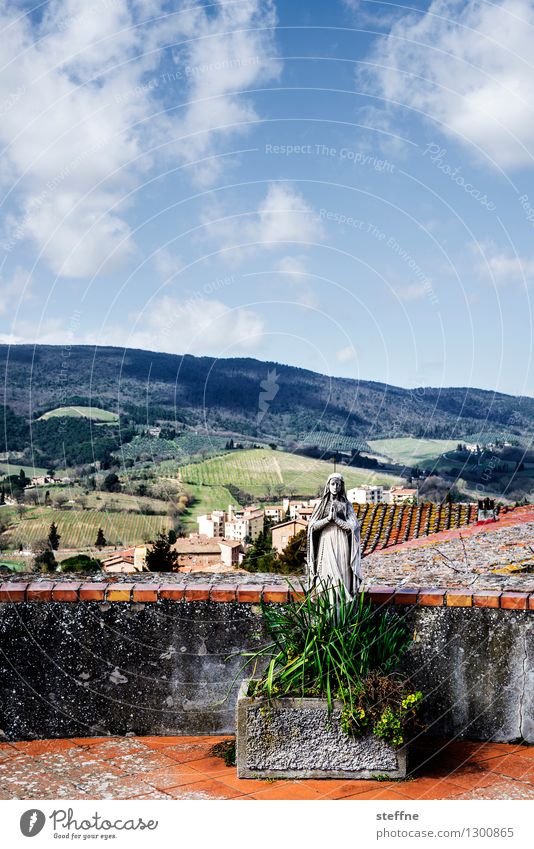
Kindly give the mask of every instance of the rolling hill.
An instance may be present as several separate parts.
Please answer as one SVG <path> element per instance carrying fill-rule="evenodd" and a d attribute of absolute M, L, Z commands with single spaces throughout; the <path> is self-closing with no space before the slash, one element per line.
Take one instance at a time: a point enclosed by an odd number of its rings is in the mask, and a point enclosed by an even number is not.
<path fill-rule="evenodd" d="M 284 446 L 313 442 L 315 432 L 322 441 L 327 433 L 364 441 L 408 437 L 423 439 L 464 439 L 468 434 L 489 432 L 531 441 L 534 430 L 534 399 L 466 387 L 405 389 L 383 383 L 329 377 L 299 368 L 251 359 L 219 359 L 168 354 L 108 347 L 72 346 L 66 358 L 61 346 L 2 346 L 0 352 L 4 391 L 0 428 L 1 438 L 0 452 L 19 450 L 29 440 L 28 424 L 49 411 L 67 407 L 97 407 L 121 417 L 121 421 L 148 425 L 162 420 L 205 431 L 243 435 L 263 441 L 273 440 Z"/>

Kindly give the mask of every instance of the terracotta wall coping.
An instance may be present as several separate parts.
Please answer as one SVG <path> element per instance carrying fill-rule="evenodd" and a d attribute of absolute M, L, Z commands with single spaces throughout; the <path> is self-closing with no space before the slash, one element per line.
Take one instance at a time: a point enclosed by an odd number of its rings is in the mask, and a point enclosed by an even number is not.
<path fill-rule="evenodd" d="M 283 582 L 248 582 L 246 578 L 233 582 L 225 581 L 205 583 L 157 580 L 136 582 L 75 580 L 69 581 L 40 580 L 32 581 L 5 581 L 0 584 L 0 603 L 87 602 L 133 603 L 155 603 L 159 601 L 230 603 L 258 604 L 259 602 L 282 603 L 292 598 L 301 598 L 303 591 L 299 584 Z M 525 611 L 534 611 L 534 593 L 496 590 L 478 590 L 471 588 L 407 587 L 380 586 L 369 587 L 364 594 L 375 604 L 415 605 L 434 607 L 481 607 Z"/>

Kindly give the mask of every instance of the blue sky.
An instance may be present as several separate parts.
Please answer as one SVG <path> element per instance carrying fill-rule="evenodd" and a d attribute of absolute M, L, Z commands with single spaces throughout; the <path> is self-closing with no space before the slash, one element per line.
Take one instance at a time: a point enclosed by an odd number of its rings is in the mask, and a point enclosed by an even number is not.
<path fill-rule="evenodd" d="M 522 0 L 501 3 L 449 2 L 395 4 L 345 0 L 300 3 L 245 0 L 222 3 L 97 0 L 86 7 L 75 0 L 57 0 L 37 6 L 12 1 L 0 3 L 0 186 L 2 197 L 0 241 L 0 340 L 7 343 L 102 344 L 214 356 L 250 356 L 293 364 L 330 374 L 406 386 L 471 386 L 533 396 L 531 287 L 534 280 L 534 68 L 531 57 L 534 8 Z"/>

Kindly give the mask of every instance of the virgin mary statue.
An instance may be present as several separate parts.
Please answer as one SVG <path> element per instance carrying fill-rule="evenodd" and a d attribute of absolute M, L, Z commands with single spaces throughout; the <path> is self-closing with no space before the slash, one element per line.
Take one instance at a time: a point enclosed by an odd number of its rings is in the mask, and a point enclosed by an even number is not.
<path fill-rule="evenodd" d="M 312 587 L 318 580 L 332 587 L 344 586 L 349 599 L 357 593 L 362 580 L 360 536 L 360 528 L 353 506 L 347 499 L 344 480 L 341 474 L 335 473 L 328 478 L 322 496 L 309 521 L 307 543 L 307 576 Z"/>

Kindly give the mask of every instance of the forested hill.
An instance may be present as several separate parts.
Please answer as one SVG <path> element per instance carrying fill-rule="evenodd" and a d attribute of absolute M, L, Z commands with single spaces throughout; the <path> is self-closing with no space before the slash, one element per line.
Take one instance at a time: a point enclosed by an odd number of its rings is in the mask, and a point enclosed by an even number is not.
<path fill-rule="evenodd" d="M 425 387 L 409 390 L 380 383 L 329 377 L 302 369 L 250 359 L 213 359 L 107 347 L 77 346 L 18 346 L 0 346 L 0 360 L 4 395 L 2 429 L 23 439 L 24 422 L 29 423 L 48 410 L 70 404 L 99 406 L 133 422 L 150 424 L 163 420 L 176 421 L 195 426 L 208 426 L 212 430 L 230 431 L 287 443 L 315 430 L 337 432 L 369 439 L 385 436 L 418 436 L 459 439 L 481 431 L 509 433 L 530 438 L 534 421 L 534 400 L 469 388 L 436 389 Z"/>

